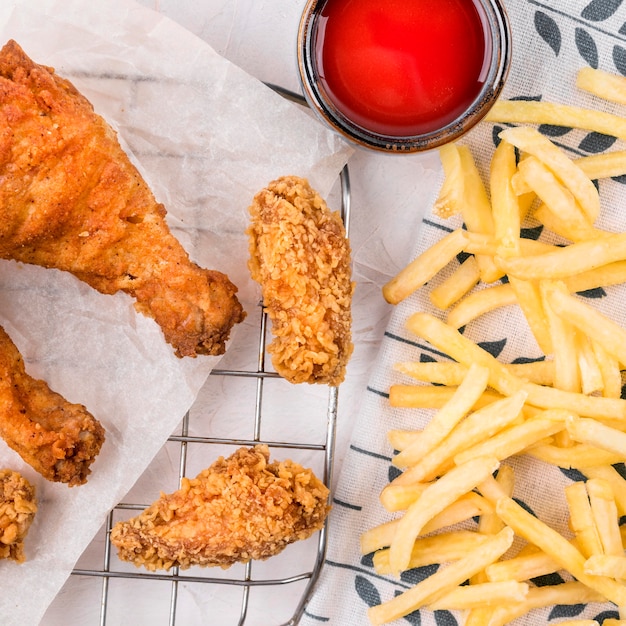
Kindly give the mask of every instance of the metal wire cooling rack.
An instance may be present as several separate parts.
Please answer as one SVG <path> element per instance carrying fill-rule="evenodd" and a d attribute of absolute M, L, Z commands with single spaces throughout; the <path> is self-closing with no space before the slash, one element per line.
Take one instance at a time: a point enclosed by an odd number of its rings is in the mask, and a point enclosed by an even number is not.
<path fill-rule="evenodd" d="M 250 596 L 252 588 L 261 587 L 273 590 L 294 585 L 304 586 L 299 598 L 296 592 L 292 615 L 282 626 L 294 626 L 298 624 L 304 612 L 324 563 L 327 543 L 328 518 L 324 527 L 317 535 L 317 543 L 310 562 L 303 565 L 305 571 L 276 578 L 255 573 L 256 563 L 251 562 L 245 565 L 239 576 L 195 575 L 175 569 L 165 573 L 154 573 L 120 567 L 108 538 L 116 517 L 122 512 L 134 511 L 133 515 L 147 507 L 147 503 L 121 502 L 109 514 L 103 530 L 101 567 L 73 569 L 72 576 L 101 578 L 100 615 L 100 626 L 109 626 L 116 618 L 109 615 L 110 587 L 112 580 L 158 582 L 169 585 L 169 605 L 168 626 L 179 626 L 186 622 L 180 611 L 180 588 L 184 584 L 218 585 L 224 588 L 239 589 L 238 618 L 233 622 L 240 626 L 248 624 L 251 617 Z M 322 443 L 308 443 L 300 441 L 263 439 L 261 426 L 268 397 L 274 390 L 268 389 L 267 380 L 280 378 L 277 374 L 266 367 L 266 343 L 269 331 L 267 317 L 259 304 L 259 328 L 257 345 L 249 348 L 256 349 L 256 369 L 214 369 L 210 376 L 225 379 L 243 378 L 255 381 L 254 410 L 242 411 L 250 415 L 252 437 L 248 438 L 206 437 L 191 434 L 190 423 L 195 418 L 188 413 L 184 418 L 179 431 L 168 438 L 168 444 L 178 445 L 178 481 L 188 474 L 188 450 L 191 443 L 220 451 L 216 454 L 208 453 L 206 457 L 217 458 L 225 448 L 266 444 L 272 449 L 297 450 L 321 456 L 323 482 L 330 488 L 332 479 L 338 405 L 338 387 L 328 387 L 325 422 L 325 433 L 320 433 L 324 439 Z M 340 173 L 340 210 L 347 232 L 349 227 L 351 193 L 348 165 Z M 268 85 L 284 97 L 304 105 L 304 100 L 298 95 L 273 85 Z M 292 384 L 282 381 L 286 385 Z"/>

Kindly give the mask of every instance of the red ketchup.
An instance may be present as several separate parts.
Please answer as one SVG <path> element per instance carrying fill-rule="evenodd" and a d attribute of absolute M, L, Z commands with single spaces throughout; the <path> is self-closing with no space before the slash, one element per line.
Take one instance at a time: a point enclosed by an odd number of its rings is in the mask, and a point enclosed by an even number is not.
<path fill-rule="evenodd" d="M 352 122 L 370 131 L 395 137 L 422 134 L 438 129 L 454 120 L 470 106 L 482 88 L 491 46 L 482 11 L 475 0 L 327 0 L 321 11 L 318 22 L 315 55 L 319 79 L 330 100 Z"/>

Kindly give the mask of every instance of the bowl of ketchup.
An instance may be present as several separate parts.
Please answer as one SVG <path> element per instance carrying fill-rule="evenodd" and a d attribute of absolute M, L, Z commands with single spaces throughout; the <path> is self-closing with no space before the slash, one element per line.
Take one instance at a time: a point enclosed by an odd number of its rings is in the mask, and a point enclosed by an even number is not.
<path fill-rule="evenodd" d="M 301 18 L 298 34 L 298 63 L 303 93 L 309 105 L 331 128 L 356 145 L 385 152 L 411 153 L 428 150 L 459 138 L 484 117 L 501 92 L 510 64 L 511 51 L 510 28 L 505 10 L 499 0 L 328 0 L 308 0 Z"/>

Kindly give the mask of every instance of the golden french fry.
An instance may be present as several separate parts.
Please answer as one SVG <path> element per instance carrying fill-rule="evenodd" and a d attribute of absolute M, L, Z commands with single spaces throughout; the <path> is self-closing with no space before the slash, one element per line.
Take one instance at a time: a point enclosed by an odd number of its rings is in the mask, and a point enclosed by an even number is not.
<path fill-rule="evenodd" d="M 591 340 L 593 351 L 597 361 L 598 366 L 601 372 L 603 383 L 602 395 L 606 397 L 619 399 L 621 397 L 622 381 L 621 372 L 618 359 L 612 355 L 608 354 L 596 341 Z"/>
<path fill-rule="evenodd" d="M 553 351 L 552 341 L 538 285 L 536 282 L 521 280 L 513 276 L 509 276 L 509 282 L 516 295 L 517 301 L 522 311 L 530 329 L 538 345 L 544 354 L 551 354 Z"/>
<path fill-rule="evenodd" d="M 438 531 L 466 521 L 480 515 L 493 513 L 493 506 L 484 498 L 475 492 L 471 492 L 462 497 L 431 519 L 421 531 L 424 535 Z M 361 554 L 368 554 L 390 546 L 399 524 L 400 518 L 398 518 L 374 527 L 361 534 L 360 540 Z"/>
<path fill-rule="evenodd" d="M 587 336 L 580 332 L 576 332 L 575 337 L 577 346 L 578 362 L 578 368 L 580 372 L 581 385 L 583 394 L 590 395 L 595 392 L 601 392 L 604 388 L 604 378 L 595 352 L 591 342 Z"/>
<path fill-rule="evenodd" d="M 481 583 L 457 587 L 444 595 L 439 597 L 427 606 L 431 610 L 464 610 L 486 606 L 491 606 L 524 601 L 530 586 L 526 583 L 511 581 L 491 582 Z"/>
<path fill-rule="evenodd" d="M 434 306 L 442 310 L 446 309 L 459 300 L 473 289 L 480 282 L 480 270 L 475 256 L 469 256 L 451 275 L 430 291 L 430 299 Z"/>
<path fill-rule="evenodd" d="M 595 522 L 593 513 L 585 484 L 581 482 L 575 482 L 565 488 L 566 499 L 570 516 L 569 524 L 576 537 L 578 550 L 587 558 L 594 554 L 601 554 L 603 551 L 602 543 L 598 529 Z"/>
<path fill-rule="evenodd" d="M 549 297 L 550 307 L 559 315 L 568 321 L 582 332 L 587 334 L 608 353 L 616 357 L 620 363 L 626 365 L 626 330 L 595 309 L 563 290 L 552 292 Z"/>
<path fill-rule="evenodd" d="M 442 568 L 407 591 L 380 605 L 368 609 L 368 616 L 372 624 L 379 625 L 398 619 L 429 603 L 434 599 L 448 592 L 497 559 L 511 546 L 513 539 L 513 533 L 510 528 L 506 528 L 494 536 L 490 537 L 479 547 L 469 552 L 467 556 Z"/>
<path fill-rule="evenodd" d="M 523 581 L 553 573 L 560 569 L 560 565 L 555 562 L 551 557 L 540 550 L 534 551 L 534 553 L 496 562 L 486 568 L 486 574 L 488 579 L 493 582 L 512 580 Z"/>
<path fill-rule="evenodd" d="M 389 402 L 392 407 L 405 408 L 423 408 L 440 409 L 450 400 L 456 391 L 456 387 L 447 387 L 423 385 L 403 385 L 397 384 L 391 386 L 389 392 Z M 494 401 L 502 398 L 502 396 L 490 390 L 486 390 L 481 396 L 473 409 L 483 408 Z"/>
<path fill-rule="evenodd" d="M 503 497 L 496 502 L 496 512 L 503 520 L 509 526 L 520 536 L 531 542 L 539 547 L 564 569 L 569 572 L 579 581 L 588 588 L 597 592 L 602 597 L 620 606 L 626 605 L 626 587 L 612 579 L 601 576 L 592 576 L 584 572 L 585 557 L 559 533 L 528 512 L 511 498 Z"/>
<path fill-rule="evenodd" d="M 566 469 L 577 469 L 585 471 L 589 468 L 601 465 L 609 465 L 621 462 L 622 458 L 620 455 L 592 446 L 584 444 L 573 445 L 566 448 L 546 444 L 534 446 L 527 450 L 526 454 L 544 462 Z"/>
<path fill-rule="evenodd" d="M 405 510 L 419 498 L 429 483 L 417 482 L 405 485 L 393 484 L 389 484 L 381 491 L 380 498 L 380 502 L 387 511 L 394 512 Z"/>
<path fill-rule="evenodd" d="M 406 298 L 429 281 L 458 254 L 463 251 L 467 243 L 467 234 L 461 229 L 457 229 L 448 234 L 417 257 L 394 277 L 383 286 L 383 297 L 391 304 L 397 304 Z"/>
<path fill-rule="evenodd" d="M 465 191 L 463 170 L 458 146 L 453 143 L 443 145 L 439 149 L 439 155 L 444 175 L 444 180 L 438 195 L 433 207 L 433 212 L 443 218 L 448 218 L 460 212 L 464 202 L 464 195 Z"/>
<path fill-rule="evenodd" d="M 522 160 L 519 165 L 520 171 L 524 172 L 524 169 L 529 162 L 540 162 L 545 165 L 572 194 L 591 223 L 595 222 L 600 210 L 600 202 L 597 190 L 587 175 L 568 157 L 566 153 L 535 128 L 524 126 L 505 129 L 499 134 L 500 138 L 511 143 L 527 154 L 536 157 Z M 542 196 L 535 187 L 531 184 L 534 191 L 541 197 Z M 524 173 L 526 180 L 530 183 L 528 176 Z M 547 189 L 542 185 L 542 190 Z M 544 202 L 548 203 L 544 198 Z"/>
<path fill-rule="evenodd" d="M 591 575 L 604 576 L 612 578 L 626 580 L 626 555 L 619 555 L 596 554 L 589 557 L 585 563 L 585 572 Z"/>
<path fill-rule="evenodd" d="M 435 447 L 440 444 L 452 430 L 472 409 L 486 390 L 489 373 L 487 369 L 473 363 L 467 371 L 466 375 L 449 402 L 437 412 L 412 444 L 394 457 L 393 462 L 397 467 L 403 468 L 414 464 L 427 454 Z"/>
<path fill-rule="evenodd" d="M 494 223 L 495 237 L 498 243 L 500 256 L 505 257 L 520 254 L 520 213 L 519 198 L 512 186 L 512 180 L 516 170 L 516 156 L 514 146 L 505 140 L 499 143 L 493 154 L 490 171 L 490 186 L 492 210 Z"/>
<path fill-rule="evenodd" d="M 626 282 L 626 261 L 619 261 L 609 264 L 600 266 L 596 268 L 570 276 L 562 278 L 570 293 L 583 291 L 620 284 Z"/>
<path fill-rule="evenodd" d="M 455 463 L 459 464 L 480 456 L 490 455 L 500 460 L 519 454 L 532 445 L 565 429 L 565 418 L 570 413 L 563 411 L 544 411 L 543 416 L 537 416 L 529 419 L 520 424 L 512 426 L 503 430 L 486 440 L 471 447 L 468 447 L 454 457 Z"/>
<path fill-rule="evenodd" d="M 417 430 L 412 430 L 392 429 L 387 432 L 387 438 L 394 450 L 402 451 L 404 449 L 418 437 L 421 431 Z"/>
<path fill-rule="evenodd" d="M 583 129 L 619 138 L 626 139 L 626 118 L 616 115 L 596 110 L 549 102 L 517 100 L 498 100 L 484 119 L 490 122 L 526 124 L 546 124 Z"/>
<path fill-rule="evenodd" d="M 620 515 L 626 515 L 626 481 L 613 466 L 608 465 L 598 465 L 584 468 L 582 473 L 589 479 L 595 478 L 600 479 L 610 484 L 614 499 Z"/>
<path fill-rule="evenodd" d="M 581 392 L 580 371 L 578 365 L 578 354 L 576 337 L 573 327 L 553 308 L 552 302 L 555 292 L 564 293 L 569 297 L 565 284 L 558 281 L 543 280 L 540 284 L 540 291 L 543 301 L 543 307 L 546 313 L 554 351 L 555 373 L 555 387 L 564 391 Z"/>
<path fill-rule="evenodd" d="M 626 232 L 617 234 L 607 234 L 592 240 L 577 242 L 550 252 L 530 256 L 505 258 L 497 257 L 497 262 L 507 274 L 526 280 L 547 279 L 559 279 L 593 269 L 607 264 L 626 259 Z"/>
<path fill-rule="evenodd" d="M 512 396 L 495 402 L 470 414 L 451 431 L 449 435 L 415 462 L 394 480 L 392 484 L 408 484 L 432 479 L 443 469 L 452 464 L 455 455 L 465 448 L 482 442 L 492 437 L 498 432 L 518 420 L 526 397 L 525 392 L 519 392 Z"/>
<path fill-rule="evenodd" d="M 617 508 L 610 483 L 598 478 L 593 478 L 586 481 L 586 486 L 594 521 L 602 546 L 604 555 L 624 555 L 624 549 L 620 533 Z"/>
<path fill-rule="evenodd" d="M 603 70 L 590 67 L 584 67 L 579 70 L 577 74 L 576 83 L 577 87 L 603 99 L 617 103 L 626 104 L 626 79 L 622 76 L 608 72 Z"/>
<path fill-rule="evenodd" d="M 607 152 L 588 156 L 576 159 L 575 162 L 585 173 L 591 180 L 621 176 L 626 174 L 626 151 L 620 149 L 619 151 Z"/>
<path fill-rule="evenodd" d="M 501 284 L 487 287 L 468 295 L 455 306 L 449 313 L 447 319 L 448 324 L 455 328 L 460 328 L 482 315 L 501 307 L 517 304 L 517 297 L 513 289 L 510 284 Z"/>
<path fill-rule="evenodd" d="M 427 487 L 417 501 L 412 504 L 400 520 L 395 534 L 390 546 L 389 558 L 392 572 L 397 575 L 408 568 L 413 543 L 427 522 L 450 505 L 461 496 L 469 492 L 497 469 L 499 462 L 495 459 L 487 457 L 482 457 L 468 462 L 449 471 L 438 480 Z"/>
<path fill-rule="evenodd" d="M 560 236 L 573 242 L 577 242 L 592 239 L 606 235 L 607 233 L 593 226 L 590 221 L 585 219 L 584 216 L 574 216 L 570 219 L 565 216 L 566 211 L 564 205 L 558 205 L 553 203 L 551 208 L 546 204 L 542 204 L 533 211 L 533 217 L 545 226 L 550 231 Z"/>
<path fill-rule="evenodd" d="M 487 535 L 471 531 L 451 531 L 427 537 L 418 538 L 414 543 L 409 564 L 409 568 L 421 567 L 426 565 L 444 563 L 457 560 L 467 555 L 467 553 L 483 544 L 487 539 Z M 383 575 L 391 574 L 389 562 L 389 549 L 381 549 L 374 554 L 373 563 L 376 573 Z"/>
<path fill-rule="evenodd" d="M 576 419 L 568 419 L 566 423 L 567 430 L 575 441 L 588 444 L 615 454 L 621 458 L 622 462 L 626 460 L 626 433 L 604 424 L 594 419 L 588 418 L 580 418 Z"/>

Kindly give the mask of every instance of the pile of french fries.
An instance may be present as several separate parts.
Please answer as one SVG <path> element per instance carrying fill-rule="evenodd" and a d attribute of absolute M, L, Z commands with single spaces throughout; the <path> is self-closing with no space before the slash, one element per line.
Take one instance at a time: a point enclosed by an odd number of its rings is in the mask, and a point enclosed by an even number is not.
<path fill-rule="evenodd" d="M 391 406 L 435 410 L 424 430 L 392 430 L 387 436 L 396 453 L 392 463 L 402 471 L 379 495 L 383 507 L 399 515 L 361 535 L 362 554 L 372 553 L 376 572 L 396 576 L 409 568 L 438 563 L 437 571 L 403 593 L 369 609 L 371 624 L 389 623 L 421 608 L 464 611 L 466 626 L 500 626 L 544 606 L 610 601 L 621 619 L 604 619 L 604 626 L 626 625 L 626 533 L 619 519 L 626 514 L 626 482 L 613 465 L 626 461 L 626 400 L 622 399 L 622 367 L 626 366 L 626 330 L 576 293 L 626 282 L 626 233 L 610 233 L 596 226 L 602 205 L 594 180 L 626 174 L 626 152 L 616 151 L 575 160 L 533 126 L 539 124 L 565 125 L 626 138 L 626 119 L 603 112 L 542 102 L 504 101 L 495 104 L 487 121 L 509 124 L 500 134 L 485 182 L 467 145 L 446 145 L 440 151 L 445 177 L 434 211 L 444 217 L 461 214 L 465 228 L 453 230 L 400 271 L 382 290 L 387 301 L 395 305 L 429 283 L 462 252 L 470 255 L 448 278 L 429 288 L 430 302 L 442 312 L 440 316 L 418 311 L 405 320 L 408 331 L 451 359 L 445 362 L 398 362 L 395 368 L 415 381 L 391 386 L 389 399 Z M 570 483 L 565 489 L 570 536 L 563 536 L 514 500 L 515 478 L 510 459 L 521 456 L 579 471 L 586 479 Z M 490 310 L 518 305 L 545 359 L 516 365 L 501 362 L 458 330 Z M 601 98 L 626 103 L 626 79 L 588 68 L 579 73 L 577 86 Z M 562 245 L 522 239 L 521 226 L 528 215 L 539 221 Z M 537 587 L 531 579 L 556 572 L 563 574 L 563 584 Z M 599 622 L 580 619 L 559 624 L 590 626 Z"/>

